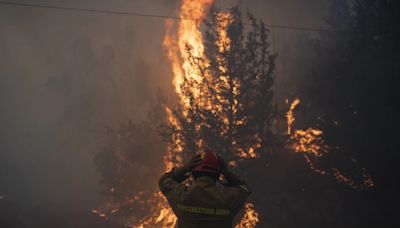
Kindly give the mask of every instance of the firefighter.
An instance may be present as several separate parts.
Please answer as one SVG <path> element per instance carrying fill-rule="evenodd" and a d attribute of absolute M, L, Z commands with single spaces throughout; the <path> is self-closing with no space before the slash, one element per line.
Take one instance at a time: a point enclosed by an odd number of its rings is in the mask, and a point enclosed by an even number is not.
<path fill-rule="evenodd" d="M 165 196 L 178 219 L 177 223 L 179 228 L 195 228 L 199 227 L 216 228 L 224 228 L 233 227 L 233 219 L 242 207 L 246 199 L 251 192 L 246 183 L 230 171 L 226 163 L 221 157 L 210 151 L 206 151 L 195 155 L 185 162 L 181 167 L 177 167 L 166 173 L 160 178 L 159 183 L 160 190 Z M 183 183 L 191 174 L 195 182 L 189 185 Z M 220 182 L 220 175 L 224 176 L 224 183 Z"/>

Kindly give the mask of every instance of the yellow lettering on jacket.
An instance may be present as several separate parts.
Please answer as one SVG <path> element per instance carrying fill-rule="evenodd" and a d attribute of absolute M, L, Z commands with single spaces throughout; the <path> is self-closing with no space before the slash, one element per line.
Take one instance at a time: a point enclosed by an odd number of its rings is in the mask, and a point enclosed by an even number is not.
<path fill-rule="evenodd" d="M 188 206 L 180 204 L 177 204 L 177 208 L 185 212 L 200 214 L 211 215 L 215 215 L 226 216 L 230 214 L 230 210 L 228 209 L 222 209 L 206 208 L 200 207 Z"/>

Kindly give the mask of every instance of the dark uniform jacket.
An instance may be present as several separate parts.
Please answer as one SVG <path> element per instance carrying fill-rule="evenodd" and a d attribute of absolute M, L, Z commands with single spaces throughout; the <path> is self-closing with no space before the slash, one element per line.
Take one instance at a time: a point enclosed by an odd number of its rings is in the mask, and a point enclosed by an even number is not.
<path fill-rule="evenodd" d="M 198 177 L 194 183 L 190 186 L 186 186 L 181 183 L 186 178 L 178 176 L 173 171 L 163 174 L 159 182 L 160 189 L 167 199 L 178 219 L 178 228 L 231 228 L 234 217 L 242 207 L 247 197 L 251 192 L 245 182 L 239 181 L 234 181 L 237 183 L 227 183 L 227 185 L 217 185 L 215 181 L 210 177 L 206 176 Z"/>

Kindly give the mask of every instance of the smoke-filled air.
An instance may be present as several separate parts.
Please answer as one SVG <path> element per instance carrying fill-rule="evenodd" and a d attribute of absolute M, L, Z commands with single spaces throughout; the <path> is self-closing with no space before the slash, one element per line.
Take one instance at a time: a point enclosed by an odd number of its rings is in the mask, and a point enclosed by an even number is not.
<path fill-rule="evenodd" d="M 139 228 L 232 227 L 236 228 L 347 227 L 398 227 L 400 223 L 396 217 L 398 205 L 398 122 L 399 40 L 400 2 L 393 0 L 284 0 L 179 0 L 167 1 L 157 0 L 13 1 L 0 1 L 0 228 Z"/>

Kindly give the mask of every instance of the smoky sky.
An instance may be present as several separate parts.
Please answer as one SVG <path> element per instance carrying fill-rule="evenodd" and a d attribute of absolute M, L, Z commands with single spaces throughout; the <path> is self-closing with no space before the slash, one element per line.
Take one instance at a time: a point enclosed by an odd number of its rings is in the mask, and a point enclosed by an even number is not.
<path fill-rule="evenodd" d="M 172 74 L 162 44 L 165 23 L 164 19 L 32 8 L 0 5 L 0 193 L 2 197 L 27 208 L 47 207 L 62 208 L 76 204 L 83 205 L 83 210 L 95 205 L 99 196 L 100 185 L 92 159 L 93 153 L 101 148 L 105 132 L 105 126 L 115 127 L 129 120 L 136 122 L 145 118 L 148 109 L 153 102 L 156 88 L 161 88 L 167 96 L 173 96 L 171 84 Z M 224 7 L 238 3 L 268 24 L 314 27 L 323 27 L 327 1 L 313 0 L 304 1 L 288 0 L 247 0 L 245 1 L 216 1 Z M 179 4 L 179 0 L 164 0 L 116 1 L 95 0 L 75 1 L 31 1 L 37 4 L 44 4 L 168 15 L 174 15 Z M 272 49 L 280 55 L 300 57 L 306 51 L 296 46 L 295 40 L 306 33 L 288 30 L 272 29 L 270 39 L 273 44 Z M 286 65 L 279 65 L 277 73 L 277 94 L 289 93 L 281 88 L 293 82 L 294 72 L 305 67 L 284 62 Z"/>

